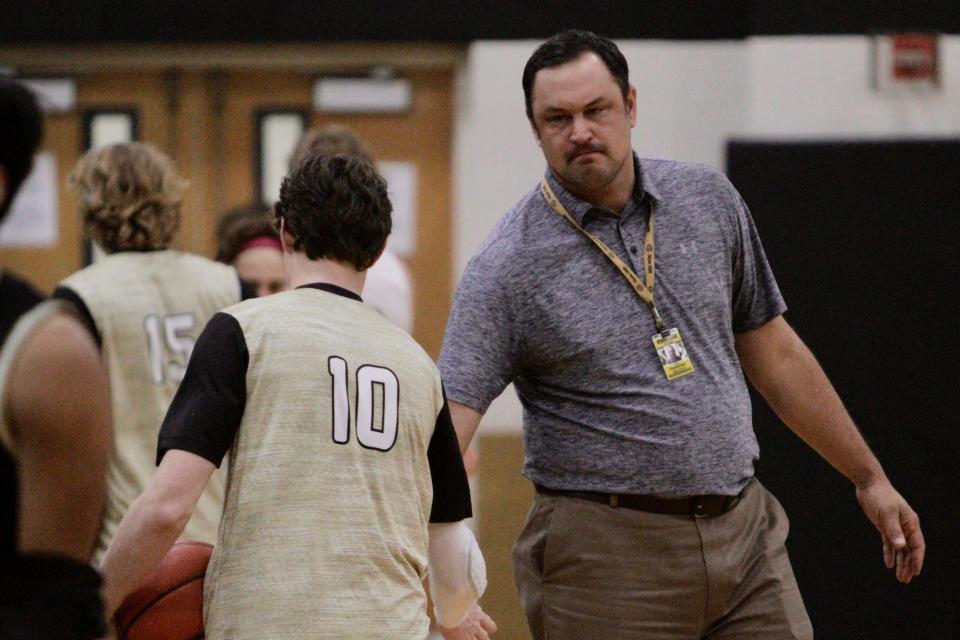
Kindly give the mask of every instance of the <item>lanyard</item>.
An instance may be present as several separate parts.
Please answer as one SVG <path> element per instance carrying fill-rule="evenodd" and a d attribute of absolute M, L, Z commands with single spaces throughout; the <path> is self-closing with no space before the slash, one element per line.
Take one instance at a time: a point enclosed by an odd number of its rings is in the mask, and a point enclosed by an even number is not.
<path fill-rule="evenodd" d="M 620 271 L 638 295 L 651 309 L 658 332 L 665 330 L 666 326 L 655 305 L 653 294 L 655 278 L 654 208 L 651 201 L 649 220 L 644 240 L 643 255 L 643 262 L 645 269 L 645 282 L 602 241 L 594 235 L 584 229 L 572 216 L 556 196 L 545 179 L 540 184 L 541 191 L 547 201 L 555 211 L 594 243 Z"/>

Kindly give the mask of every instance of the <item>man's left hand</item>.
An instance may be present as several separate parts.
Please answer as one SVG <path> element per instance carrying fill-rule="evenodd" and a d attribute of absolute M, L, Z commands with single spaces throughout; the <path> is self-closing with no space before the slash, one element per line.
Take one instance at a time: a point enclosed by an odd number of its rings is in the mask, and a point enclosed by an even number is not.
<path fill-rule="evenodd" d="M 921 572 L 925 553 L 925 543 L 917 515 L 905 500 L 893 487 L 888 479 L 884 478 L 856 490 L 857 498 L 865 514 L 881 534 L 885 567 L 895 570 L 896 577 L 900 582 L 907 583 Z"/>

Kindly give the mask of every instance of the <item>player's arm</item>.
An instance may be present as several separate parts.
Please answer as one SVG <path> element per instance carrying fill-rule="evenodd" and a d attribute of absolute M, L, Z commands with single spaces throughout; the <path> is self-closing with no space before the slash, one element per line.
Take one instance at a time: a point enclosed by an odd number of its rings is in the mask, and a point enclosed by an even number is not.
<path fill-rule="evenodd" d="M 158 469 L 145 491 L 128 509 L 102 562 L 108 618 L 152 568 L 162 559 L 183 531 L 208 480 L 230 448 L 242 418 L 246 399 L 245 379 L 248 357 L 243 333 L 234 317 L 218 312 L 208 323 L 195 344 L 185 375 L 167 412 L 158 439 Z"/>
<path fill-rule="evenodd" d="M 447 640 L 482 640 L 495 631 L 496 626 L 477 604 L 486 587 L 486 570 L 484 560 L 473 534 L 463 520 L 472 516 L 471 496 L 457 436 L 452 425 L 450 408 L 446 400 L 438 416 L 428 452 L 433 490 L 433 502 L 430 516 L 428 557 L 430 573 L 430 589 L 436 619 L 442 633 Z"/>
<path fill-rule="evenodd" d="M 452 523 L 429 523 L 429 554 L 431 596 L 434 602 L 434 612 L 438 624 L 445 628 L 453 628 L 462 623 L 484 592 L 487 584 L 485 562 L 474 535 L 463 521 Z"/>
<path fill-rule="evenodd" d="M 107 471 L 112 448 L 112 429 L 108 380 L 98 349 L 81 323 L 68 313 L 58 312 L 39 325 L 24 342 L 10 372 L 7 410 L 16 447 L 20 493 L 20 502 L 18 546 L 21 553 L 61 555 L 83 563 L 88 562 L 95 547 L 104 508 Z"/>
<path fill-rule="evenodd" d="M 103 559 L 101 568 L 105 581 L 105 607 L 108 619 L 125 598 L 162 559 L 182 533 L 204 488 L 216 467 L 212 462 L 188 451 L 170 450 L 164 457 L 155 475 L 145 490 L 133 503 L 125 514 Z"/>
<path fill-rule="evenodd" d="M 464 521 L 453 523 L 430 523 L 429 530 L 430 593 L 434 604 L 434 613 L 442 634 L 448 640 L 484 638 L 496 631 L 496 623 L 479 607 L 478 602 L 487 587 L 485 561 L 474 536 Z"/>
<path fill-rule="evenodd" d="M 903 582 L 909 582 L 922 568 L 925 546 L 917 515 L 893 487 L 849 415 L 835 390 L 813 355 L 781 315 L 758 328 L 736 335 L 736 347 L 740 361 L 747 376 L 785 424 L 855 485 L 858 498 L 866 515 L 880 532 L 883 541 L 885 565 L 896 569 L 896 577 Z"/>
<path fill-rule="evenodd" d="M 106 493 L 106 475 L 113 441 L 107 378 L 99 352 L 75 316 L 56 311 L 34 329 L 21 346 L 9 372 L 5 407 L 16 454 L 19 487 L 18 552 L 0 572 L 0 637 L 61 638 L 90 639 L 100 637 L 105 630 L 100 592 L 101 577 L 88 563 L 98 535 Z"/>

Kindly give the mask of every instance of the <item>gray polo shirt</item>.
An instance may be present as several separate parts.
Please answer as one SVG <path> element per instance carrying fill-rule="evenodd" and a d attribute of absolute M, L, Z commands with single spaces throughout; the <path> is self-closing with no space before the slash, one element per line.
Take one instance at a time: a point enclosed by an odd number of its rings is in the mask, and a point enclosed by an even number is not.
<path fill-rule="evenodd" d="M 597 208 L 569 193 L 547 172 L 551 188 L 579 223 L 602 240 L 642 277 L 642 246 L 651 200 L 655 211 L 656 270 L 655 301 L 669 328 L 678 327 L 696 371 L 669 382 L 650 339 L 657 332 L 649 309 L 605 255 L 550 207 L 536 187 L 500 220 L 469 263 L 459 285 L 445 335 L 440 366 L 448 398 L 482 412 L 513 381 L 524 410 L 525 475 L 533 482 L 555 489 L 672 495 L 739 492 L 752 476 L 758 452 L 748 391 L 734 347 L 734 334 L 762 326 L 786 310 L 745 203 L 723 174 L 704 165 L 635 158 L 637 179 L 634 197 L 619 217 Z"/>

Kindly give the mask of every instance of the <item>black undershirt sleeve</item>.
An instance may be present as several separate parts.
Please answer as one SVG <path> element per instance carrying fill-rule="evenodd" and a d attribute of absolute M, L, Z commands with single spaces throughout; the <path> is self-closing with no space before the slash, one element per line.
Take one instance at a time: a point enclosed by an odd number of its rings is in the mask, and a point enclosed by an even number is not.
<path fill-rule="evenodd" d="M 202 457 L 219 466 L 232 445 L 243 416 L 246 399 L 246 378 L 249 356 L 241 327 L 233 316 L 221 312 L 214 315 L 203 330 L 193 349 L 186 372 L 163 422 L 158 439 L 157 465 L 169 449 L 185 450 Z"/>
<path fill-rule="evenodd" d="M 433 488 L 433 500 L 430 518 L 431 523 L 457 522 L 472 516 L 472 511 L 470 490 L 457 438 L 444 392 L 444 405 L 437 419 L 435 429 L 428 448 L 428 456 Z"/>
<path fill-rule="evenodd" d="M 100 333 L 89 309 L 83 300 L 73 289 L 61 285 L 56 288 L 52 294 L 52 298 L 66 301 L 74 306 L 84 326 L 88 329 L 95 341 L 98 347 L 102 349 L 102 338 Z"/>

